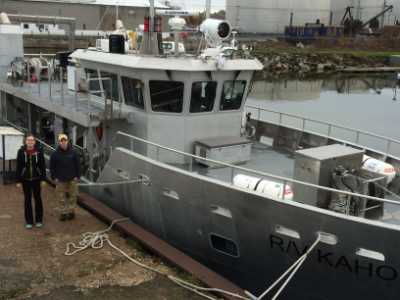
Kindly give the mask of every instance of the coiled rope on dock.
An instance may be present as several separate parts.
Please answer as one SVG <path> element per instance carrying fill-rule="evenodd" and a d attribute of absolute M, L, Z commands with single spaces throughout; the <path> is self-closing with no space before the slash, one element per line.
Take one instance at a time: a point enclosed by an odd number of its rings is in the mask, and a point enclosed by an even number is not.
<path fill-rule="evenodd" d="M 102 248 L 107 244 L 131 262 L 142 268 L 160 275 L 170 280 L 176 284 L 204 298 L 211 300 L 218 300 L 210 295 L 205 294 L 205 292 L 223 294 L 243 300 L 261 300 L 268 294 L 286 277 L 287 278 L 275 294 L 271 299 L 276 300 L 284 290 L 307 259 L 311 253 L 321 241 L 320 233 L 315 241 L 302 256 L 285 271 L 273 284 L 269 286 L 267 290 L 257 297 L 246 291 L 247 297 L 242 296 L 238 294 L 216 288 L 206 288 L 188 282 L 175 276 L 167 274 L 157 269 L 144 264 L 133 258 L 114 244 L 112 242 L 107 232 L 111 231 L 115 224 L 130 221 L 130 218 L 120 218 L 112 221 L 108 228 L 94 232 L 86 232 L 82 234 L 82 239 L 77 244 L 72 242 L 67 243 L 64 255 L 68 256 L 72 256 L 89 248 L 98 250 Z"/>
<path fill-rule="evenodd" d="M 131 262 L 142 268 L 160 275 L 167 278 L 176 284 L 204 298 L 211 300 L 218 300 L 204 293 L 206 292 L 217 293 L 228 295 L 243 300 L 250 300 L 249 298 L 241 296 L 241 295 L 220 289 L 214 288 L 206 288 L 188 282 L 175 276 L 167 274 L 157 269 L 144 264 L 133 258 L 114 244 L 112 242 L 107 232 L 111 231 L 115 224 L 129 221 L 129 218 L 123 218 L 121 219 L 117 219 L 112 221 L 109 227 L 103 230 L 94 232 L 86 232 L 82 234 L 82 239 L 77 243 L 71 242 L 67 243 L 64 255 L 68 256 L 72 256 L 82 251 L 89 249 L 89 248 L 97 250 L 102 249 L 106 244 L 108 245 Z"/>

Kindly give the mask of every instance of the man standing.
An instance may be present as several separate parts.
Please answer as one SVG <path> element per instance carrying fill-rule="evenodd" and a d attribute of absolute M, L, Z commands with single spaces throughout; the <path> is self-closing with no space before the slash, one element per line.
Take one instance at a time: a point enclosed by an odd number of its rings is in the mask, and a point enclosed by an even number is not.
<path fill-rule="evenodd" d="M 60 134 L 58 138 L 59 145 L 56 151 L 52 155 L 50 159 L 50 170 L 52 179 L 55 181 L 56 187 L 56 191 L 60 207 L 60 221 L 71 220 L 75 218 L 75 210 L 77 199 L 78 188 L 77 184 L 80 177 L 80 164 L 78 156 L 69 143 L 68 138 L 65 134 Z"/>
<path fill-rule="evenodd" d="M 25 220 L 26 222 L 25 227 L 30 230 L 33 226 L 34 222 L 32 202 L 32 194 L 33 194 L 35 205 L 35 223 L 38 228 L 43 227 L 43 207 L 41 195 L 41 186 L 45 186 L 46 174 L 46 169 L 44 156 L 42 148 L 37 145 L 35 137 L 31 134 L 28 134 L 25 139 L 25 145 L 20 148 L 17 155 L 17 177 L 18 181 L 17 188 L 23 188 L 25 203 Z"/>

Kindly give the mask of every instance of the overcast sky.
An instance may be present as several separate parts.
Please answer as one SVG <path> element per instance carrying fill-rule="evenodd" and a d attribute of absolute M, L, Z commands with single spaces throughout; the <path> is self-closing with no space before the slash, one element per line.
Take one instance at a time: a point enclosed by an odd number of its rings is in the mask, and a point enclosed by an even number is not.
<path fill-rule="evenodd" d="M 180 5 L 183 9 L 192 10 L 204 10 L 205 6 L 205 0 L 171 0 L 172 4 Z M 212 6 L 212 10 L 218 10 L 225 9 L 225 0 L 211 0 Z"/>

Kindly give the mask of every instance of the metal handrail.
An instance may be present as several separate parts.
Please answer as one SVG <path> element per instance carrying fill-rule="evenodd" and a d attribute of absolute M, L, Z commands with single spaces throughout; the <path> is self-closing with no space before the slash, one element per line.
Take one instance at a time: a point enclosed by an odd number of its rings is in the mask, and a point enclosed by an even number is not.
<path fill-rule="evenodd" d="M 25 53 L 24 56 L 27 57 L 56 57 L 57 54 L 47 53 Z"/>
<path fill-rule="evenodd" d="M 394 155 L 390 153 L 390 148 L 391 144 L 396 144 L 400 146 L 400 140 L 363 130 L 357 129 L 350 127 L 342 125 L 314 119 L 289 113 L 285 113 L 269 109 L 262 108 L 249 105 L 246 105 L 245 107 L 252 110 L 256 110 L 258 114 L 256 121 L 261 121 L 261 112 L 267 112 L 275 114 L 279 116 L 279 120 L 278 125 L 283 125 L 283 117 L 285 116 L 296 119 L 302 121 L 302 128 L 297 128 L 305 131 L 306 122 L 309 122 L 317 124 L 321 124 L 327 126 L 328 132 L 326 136 L 334 138 L 332 135 L 332 129 L 340 129 L 348 131 L 353 133 L 356 135 L 354 143 L 359 144 L 361 135 L 377 138 L 385 142 L 387 146 L 386 149 L 385 155 Z"/>
<path fill-rule="evenodd" d="M 198 156 L 174 149 L 160 145 L 156 143 L 140 138 L 134 136 L 120 131 L 115 134 L 117 135 L 123 136 L 133 140 L 135 140 L 143 143 L 149 145 L 156 147 L 158 153 L 160 148 L 161 149 L 181 155 L 190 158 L 204 161 L 221 166 L 230 168 L 233 170 L 237 170 L 248 173 L 261 176 L 263 178 L 265 177 L 275 179 L 281 181 L 284 185 L 283 189 L 282 198 L 284 201 L 286 186 L 290 183 L 294 184 L 294 183 L 309 187 L 315 188 L 321 190 L 336 193 L 377 201 L 383 203 L 388 203 L 398 205 L 400 206 L 400 201 L 391 200 L 355 193 L 339 190 L 323 186 L 321 186 L 301 181 L 290 178 L 284 177 L 263 172 L 234 165 L 210 159 Z M 233 179 L 231 175 L 231 184 L 233 184 Z"/>
<path fill-rule="evenodd" d="M 25 133 L 29 132 L 24 128 L 17 125 L 5 119 L 1 120 L 6 123 L 12 127 L 24 133 Z M 42 140 L 36 137 L 35 136 L 35 140 L 40 144 L 50 149 L 51 150 L 55 151 L 56 149 L 52 146 L 48 144 Z"/>

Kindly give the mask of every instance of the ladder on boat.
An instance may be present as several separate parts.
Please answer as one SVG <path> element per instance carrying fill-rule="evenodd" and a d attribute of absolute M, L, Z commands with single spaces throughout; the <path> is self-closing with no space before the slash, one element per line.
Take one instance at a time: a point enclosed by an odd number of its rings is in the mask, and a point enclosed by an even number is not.
<path fill-rule="evenodd" d="M 112 79 L 109 77 L 104 77 L 98 76 L 100 77 L 88 78 L 87 81 L 89 85 L 88 90 L 89 95 L 92 96 L 101 97 L 104 102 L 104 120 L 109 120 L 113 119 L 114 113 L 114 111 L 112 95 L 113 88 L 112 83 Z M 111 95 L 108 95 L 106 90 L 104 88 L 104 84 L 102 84 L 106 81 L 108 81 L 110 86 Z M 99 89 L 92 90 L 91 87 L 91 82 L 98 82 Z"/>

